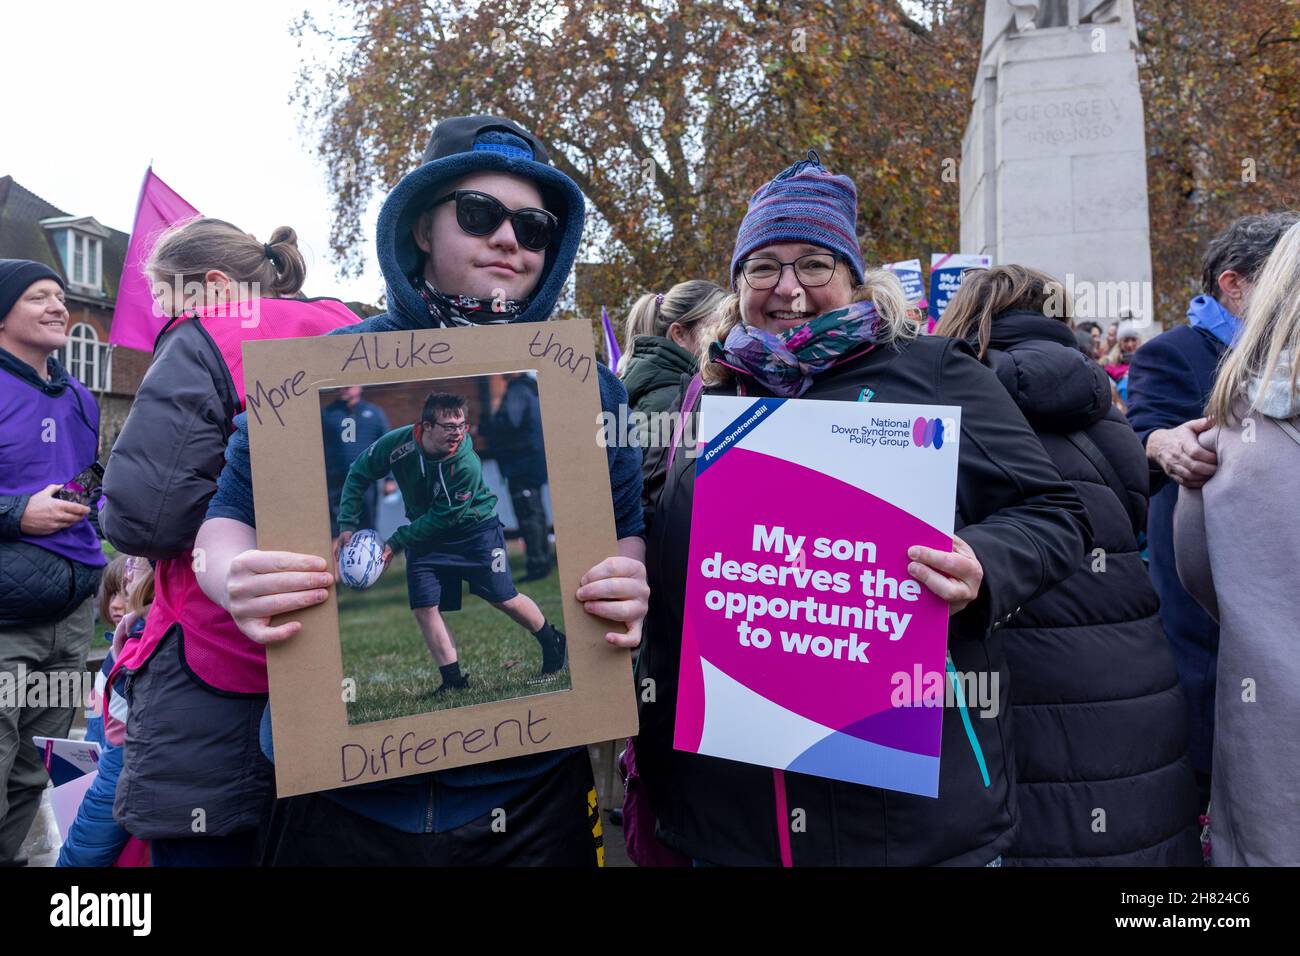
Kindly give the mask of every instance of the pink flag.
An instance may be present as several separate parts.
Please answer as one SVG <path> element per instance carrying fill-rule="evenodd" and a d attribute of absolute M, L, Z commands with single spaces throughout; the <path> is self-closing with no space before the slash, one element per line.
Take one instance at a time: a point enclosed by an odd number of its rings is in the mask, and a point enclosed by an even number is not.
<path fill-rule="evenodd" d="M 621 355 L 621 351 L 619 347 L 617 338 L 612 327 L 611 321 L 604 306 L 602 306 L 602 321 L 605 346 L 607 355 L 607 363 L 609 368 L 617 370 Z"/>
<path fill-rule="evenodd" d="M 155 175 L 150 167 L 145 174 L 116 299 L 109 341 L 113 344 L 151 352 L 156 338 L 168 317 L 157 313 L 150 284 L 143 272 L 143 268 L 159 236 L 166 228 L 199 215 L 198 211 Z"/>

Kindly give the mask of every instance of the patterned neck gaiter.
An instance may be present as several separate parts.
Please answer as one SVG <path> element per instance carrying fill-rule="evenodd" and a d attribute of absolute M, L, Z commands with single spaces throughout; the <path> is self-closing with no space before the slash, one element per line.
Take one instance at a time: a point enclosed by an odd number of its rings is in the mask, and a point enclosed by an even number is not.
<path fill-rule="evenodd" d="M 438 290 L 423 277 L 418 275 L 411 278 L 413 287 L 425 302 L 438 327 L 507 324 L 514 321 L 524 310 L 528 304 L 527 300 L 512 300 L 482 299 L 465 295 L 449 296 Z"/>

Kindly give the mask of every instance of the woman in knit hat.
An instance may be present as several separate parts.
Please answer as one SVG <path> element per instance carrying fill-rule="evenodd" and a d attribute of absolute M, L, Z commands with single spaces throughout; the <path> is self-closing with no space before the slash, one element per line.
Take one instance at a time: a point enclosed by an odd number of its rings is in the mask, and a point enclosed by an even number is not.
<path fill-rule="evenodd" d="M 889 273 L 866 272 L 856 237 L 857 192 L 850 178 L 830 174 L 812 152 L 754 193 L 739 231 L 731 265 L 732 292 L 702 353 L 701 373 L 705 394 L 959 405 L 962 409 L 953 551 L 911 547 L 909 572 L 948 603 L 950 667 L 997 691 L 969 713 L 960 705 L 944 709 L 938 800 L 673 750 L 672 746 L 695 467 L 689 455 L 677 455 L 665 473 L 646 549 L 652 596 L 637 673 L 638 687 L 653 679 L 654 701 L 641 699 L 636 758 L 655 815 L 659 840 L 695 861 L 726 865 L 986 865 L 997 862 L 1012 838 L 1014 762 L 1004 748 L 1008 684 L 998 631 L 1032 596 L 1073 572 L 1091 538 L 1082 502 L 1061 477 L 1009 395 L 964 342 L 915 335 L 900 285 Z M 799 488 L 738 487 L 737 494 L 798 496 Z"/>

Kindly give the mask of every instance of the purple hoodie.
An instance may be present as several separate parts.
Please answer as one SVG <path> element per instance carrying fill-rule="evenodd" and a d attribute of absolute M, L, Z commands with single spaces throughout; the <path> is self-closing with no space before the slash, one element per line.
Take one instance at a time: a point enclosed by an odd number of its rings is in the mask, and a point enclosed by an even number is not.
<path fill-rule="evenodd" d="M 42 380 L 33 368 L 4 349 L 0 349 L 0 496 L 30 496 L 52 483 L 66 484 L 97 459 L 99 410 L 94 399 L 81 383 L 70 376 L 55 358 L 48 359 L 49 382 Z M 49 535 L 20 535 L 15 539 L 96 568 L 107 563 L 90 521 L 84 519 L 69 527 Z"/>

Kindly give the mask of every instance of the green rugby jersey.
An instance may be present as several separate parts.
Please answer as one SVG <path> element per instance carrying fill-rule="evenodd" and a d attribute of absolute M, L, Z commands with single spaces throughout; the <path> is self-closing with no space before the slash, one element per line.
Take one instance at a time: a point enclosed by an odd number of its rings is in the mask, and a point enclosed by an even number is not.
<path fill-rule="evenodd" d="M 414 437 L 414 426 L 408 425 L 389 432 L 374 442 L 351 466 L 341 494 L 338 522 L 341 531 L 357 531 L 363 494 L 371 481 L 383 479 L 391 472 L 401 492 L 409 524 L 396 530 L 388 541 L 394 551 L 451 537 L 493 516 L 498 501 L 483 480 L 481 462 L 473 448 L 472 438 L 467 434 L 455 453 L 444 459 L 432 459 L 420 449 Z"/>

